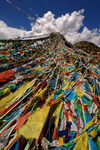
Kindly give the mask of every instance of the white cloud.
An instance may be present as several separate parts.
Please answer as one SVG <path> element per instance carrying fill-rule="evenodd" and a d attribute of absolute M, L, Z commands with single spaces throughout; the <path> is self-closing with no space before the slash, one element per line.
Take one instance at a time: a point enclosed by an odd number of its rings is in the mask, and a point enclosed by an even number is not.
<path fill-rule="evenodd" d="M 20 24 L 20 29 L 23 30 L 27 30 L 22 26 Z"/>
<path fill-rule="evenodd" d="M 55 18 L 55 14 L 54 14 L 50 11 L 49 11 L 42 16 L 44 17 L 37 17 L 36 21 L 35 23 L 31 23 L 31 29 L 32 30 L 28 31 L 21 29 L 19 29 L 8 27 L 6 23 L 2 21 L 0 21 L 0 38 L 12 38 L 20 36 L 20 37 L 29 36 L 33 36 L 47 34 L 51 32 L 59 32 L 65 36 L 67 40 L 73 44 L 79 41 L 85 40 L 86 41 L 90 41 L 94 43 L 99 46 L 100 46 L 100 29 L 96 29 L 90 30 L 83 24 L 83 21 L 85 17 L 83 14 L 84 13 L 84 9 L 81 10 L 72 12 L 71 14 L 68 13 L 64 15 L 60 16 L 57 18 Z M 79 32 L 80 29 L 82 29 L 82 32 Z M 48 28 L 49 30 L 45 29 Z"/>
<path fill-rule="evenodd" d="M 33 35 L 33 32 L 31 31 L 27 31 L 23 28 L 25 27 L 20 26 L 20 29 L 14 28 L 7 26 L 8 25 L 4 22 L 0 20 L 0 39 L 3 39 L 8 38 L 6 39 L 12 38 L 16 38 L 20 36 L 20 37 L 24 37 L 28 36 Z"/>
<path fill-rule="evenodd" d="M 7 24 L 1 20 L 0 21 L 0 25 L 1 29 L 2 27 L 6 28 L 7 26 Z"/>

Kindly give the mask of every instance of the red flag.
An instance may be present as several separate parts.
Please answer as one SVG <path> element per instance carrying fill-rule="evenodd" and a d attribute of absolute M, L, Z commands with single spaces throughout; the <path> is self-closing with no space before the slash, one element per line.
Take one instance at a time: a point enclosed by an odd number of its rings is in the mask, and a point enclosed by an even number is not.
<path fill-rule="evenodd" d="M 78 104 L 82 105 L 82 103 L 80 99 L 78 99 Z"/>
<path fill-rule="evenodd" d="M 87 106 L 86 104 L 83 104 L 83 110 L 86 111 L 88 107 Z"/>
<path fill-rule="evenodd" d="M 56 127 L 54 128 L 53 137 L 52 136 L 53 140 L 56 140 L 57 139 L 58 131 Z"/>
<path fill-rule="evenodd" d="M 93 102 L 98 106 L 100 107 L 100 105 L 99 98 L 96 96 L 93 97 Z"/>

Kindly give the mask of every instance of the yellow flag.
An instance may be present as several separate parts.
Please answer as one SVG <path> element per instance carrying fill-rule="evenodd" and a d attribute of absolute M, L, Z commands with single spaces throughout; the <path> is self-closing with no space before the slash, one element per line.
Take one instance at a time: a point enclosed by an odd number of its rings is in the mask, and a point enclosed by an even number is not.
<path fill-rule="evenodd" d="M 76 92 L 79 97 L 82 97 L 83 95 L 83 93 L 81 89 L 79 88 L 81 87 L 76 86 Z"/>
<path fill-rule="evenodd" d="M 4 88 L 6 89 L 3 89 L 4 94 L 6 94 L 10 93 L 10 89 L 8 88 Z"/>
<path fill-rule="evenodd" d="M 43 67 L 39 66 L 36 70 L 41 71 L 43 70 Z"/>
<path fill-rule="evenodd" d="M 89 133 L 89 135 L 92 139 L 96 137 L 97 137 L 97 131 L 95 129 L 93 130 Z"/>
<path fill-rule="evenodd" d="M 47 106 L 42 109 L 37 109 L 36 112 L 35 112 L 29 117 L 27 121 L 22 127 L 22 128 L 19 129 L 18 134 L 23 136 L 27 139 L 38 139 L 43 128 L 49 113 L 50 107 L 51 106 Z"/>
<path fill-rule="evenodd" d="M 48 86 L 46 86 L 43 90 L 41 89 L 37 92 L 35 96 L 40 97 L 42 100 L 44 98 L 44 94 L 45 94 L 48 88 Z"/>
<path fill-rule="evenodd" d="M 58 126 L 59 120 L 59 116 L 61 111 L 63 102 L 61 100 L 60 102 L 58 101 L 55 106 L 56 106 L 54 112 L 53 111 L 53 116 L 56 116 L 55 124 L 57 128 Z"/>
<path fill-rule="evenodd" d="M 46 103 L 49 103 L 52 98 L 53 98 L 54 94 L 55 93 L 51 94 L 46 100 Z"/>
<path fill-rule="evenodd" d="M 28 89 L 34 85 L 36 79 L 32 80 L 31 82 L 27 81 L 17 90 L 13 93 L 10 92 L 10 94 L 1 99 L 0 104 L 0 109 L 3 108 L 8 108 L 11 104 L 13 102 L 18 98 L 20 98 L 22 95 L 23 97 L 23 95 L 26 91 Z"/>
<path fill-rule="evenodd" d="M 87 130 L 89 128 L 94 125 L 98 122 L 98 118 L 97 115 L 95 116 L 94 117 L 90 122 L 88 122 L 83 130 L 83 132 Z"/>
<path fill-rule="evenodd" d="M 74 150 L 89 150 L 88 140 L 88 136 L 86 132 L 79 138 L 79 139 L 77 143 L 73 149 Z"/>
<path fill-rule="evenodd" d="M 71 81 L 68 87 L 68 88 L 72 87 L 75 83 L 74 81 Z"/>
<path fill-rule="evenodd" d="M 66 83 L 66 84 L 62 89 L 62 90 L 66 90 L 68 87 L 70 83 L 70 81 Z"/>
<path fill-rule="evenodd" d="M 59 100 L 66 94 L 64 93 L 60 94 L 57 98 L 57 100 Z"/>
<path fill-rule="evenodd" d="M 64 142 L 65 137 L 63 136 L 64 137 L 59 137 L 58 141 L 61 146 L 62 144 L 63 146 Z"/>

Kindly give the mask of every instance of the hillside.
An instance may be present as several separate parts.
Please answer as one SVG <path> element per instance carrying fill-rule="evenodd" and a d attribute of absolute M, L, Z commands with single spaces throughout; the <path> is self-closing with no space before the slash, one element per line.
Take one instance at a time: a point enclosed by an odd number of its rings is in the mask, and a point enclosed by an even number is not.
<path fill-rule="evenodd" d="M 95 52 L 93 53 L 97 52 L 100 52 L 100 48 L 98 46 L 91 42 L 85 41 L 81 41 L 73 45 L 75 48 L 78 48 L 83 50 L 88 53 Z"/>
<path fill-rule="evenodd" d="M 91 42 L 85 41 L 81 41 L 73 45 L 74 48 L 80 49 L 89 54 L 91 54 L 92 57 L 91 58 L 90 63 L 95 64 L 100 64 L 100 48 L 98 46 Z"/>
<path fill-rule="evenodd" d="M 91 141 L 87 140 L 92 137 L 92 141 L 95 143 L 96 139 L 98 143 L 94 145 L 99 150 L 99 146 L 100 124 L 100 69 L 98 63 L 100 56 L 96 54 L 93 55 L 89 53 L 85 52 L 81 49 L 76 48 L 72 48 L 72 44 L 67 41 L 64 36 L 59 33 L 51 33 L 48 37 L 24 40 L 21 39 L 4 41 L 1 48 L 0 53 L 0 135 L 1 141 L 0 146 L 0 150 L 27 150 L 59 150 L 68 148 L 69 149 L 75 149 L 79 150 L 84 149 L 84 144 L 87 145 L 85 149 L 89 149 L 89 145 Z M 79 143 L 83 140 L 83 145 Z"/>

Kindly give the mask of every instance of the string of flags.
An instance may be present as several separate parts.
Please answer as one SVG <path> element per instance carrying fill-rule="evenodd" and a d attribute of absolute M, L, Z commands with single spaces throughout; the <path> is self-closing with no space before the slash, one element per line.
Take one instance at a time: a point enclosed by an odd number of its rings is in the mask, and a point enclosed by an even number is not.
<path fill-rule="evenodd" d="M 6 1 L 17 9 L 23 13 L 29 18 L 32 20 L 35 20 L 35 18 L 31 16 L 24 11 L 20 8 L 18 7 L 13 3 L 9 0 L 6 0 Z M 38 24 L 42 26 L 47 30 L 51 32 L 49 28 L 45 27 L 46 26 L 40 23 L 41 22 L 36 21 Z"/>
<path fill-rule="evenodd" d="M 100 69 L 98 65 L 93 65 L 89 62 L 91 58 L 88 53 L 85 57 L 84 55 L 84 51 L 73 48 L 70 48 L 65 45 L 59 33 L 54 40 L 51 40 L 51 36 L 43 42 L 41 46 L 30 43 L 27 39 L 27 42 L 23 41 L 16 41 L 15 43 L 8 47 L 4 45 L 4 49 L 0 50 L 0 53 L 2 53 L 2 64 L 0 64 L 1 71 L 0 72 L 0 150 L 38 150 L 82 150 L 100 150 Z M 3 56 L 10 57 L 4 61 Z"/>

